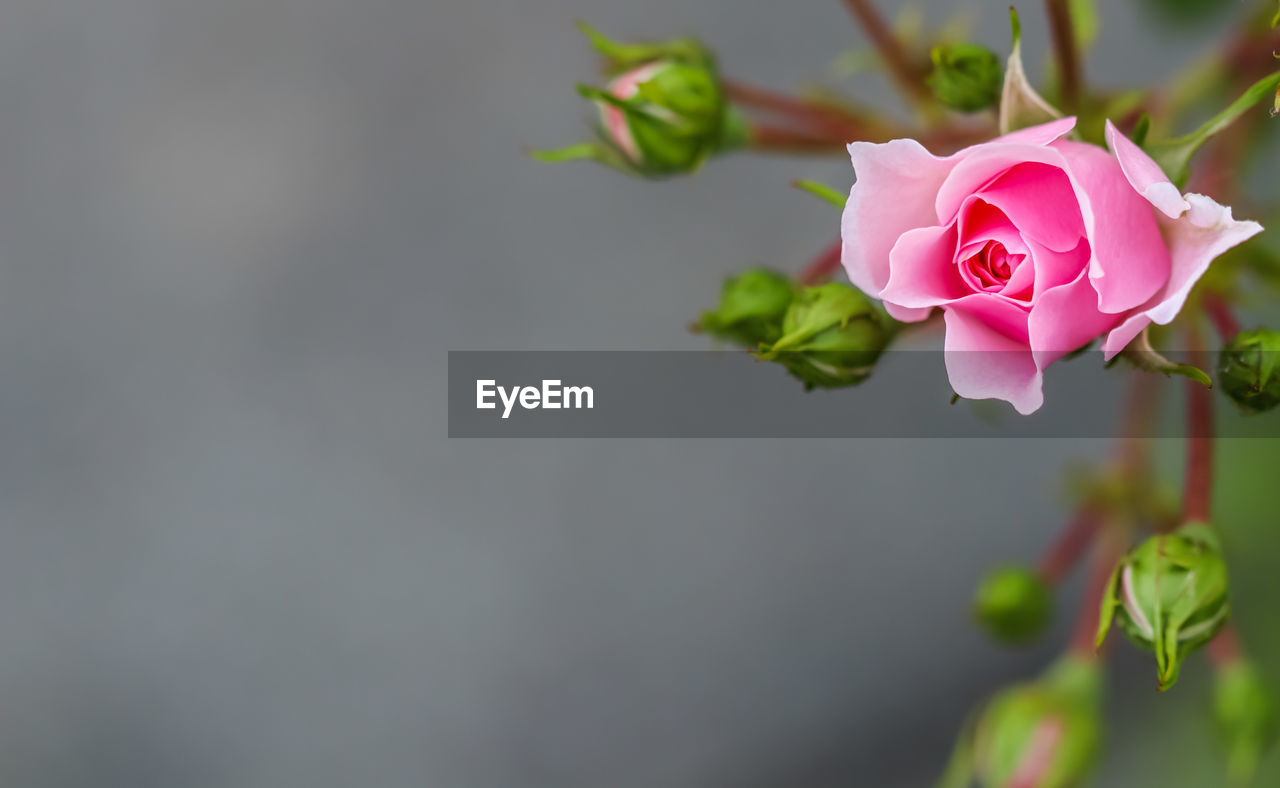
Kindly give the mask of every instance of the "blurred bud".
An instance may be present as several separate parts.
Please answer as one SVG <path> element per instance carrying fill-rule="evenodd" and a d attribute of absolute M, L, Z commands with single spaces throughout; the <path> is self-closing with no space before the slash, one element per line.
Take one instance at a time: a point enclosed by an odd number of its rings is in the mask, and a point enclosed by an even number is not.
<path fill-rule="evenodd" d="M 1276 370 L 1276 363 L 1280 358 L 1280 333 L 1263 328 L 1238 333 L 1223 349 L 1219 357 L 1219 381 L 1224 392 L 1243 409 L 1252 412 L 1268 411 L 1280 403 L 1280 370 Z"/>
<path fill-rule="evenodd" d="M 724 95 L 712 54 L 696 41 L 687 38 L 650 44 L 623 44 L 612 41 L 585 25 L 580 25 L 598 51 L 605 56 L 611 77 L 602 88 L 580 84 L 579 93 L 596 104 L 599 114 L 599 140 L 558 150 L 533 152 L 534 157 L 548 162 L 589 157 L 627 173 L 655 177 L 695 172 L 710 155 L 745 144 L 748 135 L 745 121 L 730 107 Z"/>
<path fill-rule="evenodd" d="M 975 779 L 986 788 L 1008 788 L 1012 786 L 1034 786 L 1038 788 L 1064 788 L 1079 785 L 1092 769 L 1101 745 L 1101 672 L 1095 659 L 1070 656 L 1061 659 L 1038 681 L 1011 686 L 993 696 L 962 735 L 941 786 L 968 786 Z"/>
<path fill-rule="evenodd" d="M 1050 591 L 1038 572 L 1031 567 L 1016 565 L 994 568 L 981 579 L 975 598 L 974 607 L 977 620 L 992 637 L 1003 642 L 1018 644 L 1030 642 L 1043 632 L 1052 617 L 1052 599 Z"/>
<path fill-rule="evenodd" d="M 758 268 L 748 270 L 724 280 L 718 305 L 715 310 L 703 312 L 699 321 L 694 327 L 695 331 L 708 333 L 717 338 L 753 349 L 763 343 L 773 343 L 781 337 L 783 319 L 796 292 L 796 286 L 791 278 L 773 270 Z"/>
<path fill-rule="evenodd" d="M 1187 524 L 1174 533 L 1151 536 L 1119 562 L 1103 599 L 1099 624 L 1098 645 L 1104 641 L 1113 619 L 1137 646 L 1156 653 L 1159 690 L 1166 690 L 1176 683 L 1181 663 L 1190 654 L 1214 638 L 1229 618 L 1228 573 L 1216 536 L 1206 523 Z"/>
<path fill-rule="evenodd" d="M 980 45 L 968 43 L 955 43 L 934 47 L 932 51 L 933 70 L 926 80 L 938 99 L 947 107 L 965 112 L 976 112 L 996 105 L 1000 98 L 1003 82 L 1003 70 L 1000 58 L 992 51 Z"/>
<path fill-rule="evenodd" d="M 855 287 L 841 283 L 830 283 L 802 289 L 792 301 L 783 319 L 781 337 L 775 342 L 762 345 L 758 354 L 760 359 L 780 362 L 811 391 L 814 387 L 835 388 L 857 385 L 868 378 L 876 361 L 892 338 L 892 323 L 868 297 Z"/>
<path fill-rule="evenodd" d="M 1251 661 L 1241 659 L 1232 662 L 1215 671 L 1214 688 L 1214 715 L 1221 738 L 1227 750 L 1228 776 L 1233 783 L 1243 785 L 1250 783 L 1262 756 L 1273 743 L 1278 731 L 1276 700 L 1271 688 Z"/>

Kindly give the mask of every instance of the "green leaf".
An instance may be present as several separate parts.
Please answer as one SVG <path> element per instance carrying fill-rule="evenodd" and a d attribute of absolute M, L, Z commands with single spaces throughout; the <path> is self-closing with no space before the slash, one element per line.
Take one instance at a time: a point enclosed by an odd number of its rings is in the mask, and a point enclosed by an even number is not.
<path fill-rule="evenodd" d="M 1247 89 L 1239 98 L 1192 133 L 1172 139 L 1151 144 L 1146 150 L 1180 190 L 1185 186 L 1190 174 L 1190 160 L 1202 145 L 1268 96 L 1277 95 L 1276 100 L 1280 106 L 1280 94 L 1275 94 L 1280 85 L 1280 70 L 1260 80 Z"/>
<path fill-rule="evenodd" d="M 848 199 L 848 195 L 840 192 L 833 188 L 818 182 L 806 180 L 796 180 L 791 183 L 795 188 L 808 193 L 842 210 L 845 208 Z"/>

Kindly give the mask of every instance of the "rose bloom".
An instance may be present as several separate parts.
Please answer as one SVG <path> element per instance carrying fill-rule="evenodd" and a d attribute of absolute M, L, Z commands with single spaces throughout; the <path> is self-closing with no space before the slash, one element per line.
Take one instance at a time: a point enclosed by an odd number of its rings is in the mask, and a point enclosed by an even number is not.
<path fill-rule="evenodd" d="M 1230 209 L 1201 194 L 1181 194 L 1149 156 L 1108 122 L 1105 133 L 1109 149 L 1063 139 L 1075 126 L 1074 117 L 1014 132 L 945 157 L 934 156 L 914 140 L 900 139 L 881 144 L 854 142 L 848 146 L 856 176 L 842 220 L 842 262 L 853 284 L 882 300 L 889 314 L 900 321 L 921 321 L 937 306 L 944 311 L 946 367 L 953 390 L 963 398 L 1008 400 L 1023 415 L 1043 405 L 1043 370 L 1055 360 L 1105 334 L 1101 348 L 1109 360 L 1151 323 L 1168 324 L 1176 317 L 1191 290 L 1215 257 L 1263 230 L 1256 222 L 1234 220 Z"/>

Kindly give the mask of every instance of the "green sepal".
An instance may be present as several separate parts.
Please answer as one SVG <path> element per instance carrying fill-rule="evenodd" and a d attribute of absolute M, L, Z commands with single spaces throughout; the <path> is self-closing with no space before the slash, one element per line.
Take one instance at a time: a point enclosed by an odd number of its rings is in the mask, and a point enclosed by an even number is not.
<path fill-rule="evenodd" d="M 782 321 L 796 293 L 796 286 L 790 276 L 765 268 L 754 268 L 726 278 L 722 284 L 720 297 L 716 309 L 703 312 L 698 322 L 691 327 L 694 332 L 705 333 L 748 349 L 754 349 L 763 343 L 776 341 L 782 335 Z"/>
<path fill-rule="evenodd" d="M 999 133 L 1005 134 L 1019 129 L 1044 123 L 1063 117 L 1062 113 L 1047 102 L 1030 84 L 1023 64 L 1021 50 L 1021 26 L 1016 10 L 1010 6 L 1010 17 L 1013 45 L 1006 64 L 1004 80 L 1000 101 L 999 120 Z"/>
<path fill-rule="evenodd" d="M 1204 371 L 1193 365 L 1171 361 L 1153 348 L 1151 344 L 1148 329 L 1144 330 L 1130 342 L 1118 355 L 1124 358 L 1143 371 L 1161 373 L 1167 376 L 1180 375 L 1210 388 L 1214 387 L 1212 378 Z"/>
<path fill-rule="evenodd" d="M 876 361 L 892 339 L 897 325 L 874 303 L 858 289 L 848 284 L 833 282 L 803 289 L 793 300 L 783 320 L 781 337 L 774 342 L 762 344 L 755 355 L 762 360 L 779 362 L 809 390 L 816 388 L 839 388 L 858 385 L 869 377 Z"/>
<path fill-rule="evenodd" d="M 694 39 L 682 38 L 667 41 L 626 44 L 614 41 L 601 33 L 582 20 L 575 25 L 589 40 L 593 48 L 605 58 L 609 71 L 621 71 L 651 61 L 666 58 L 689 63 L 706 62 L 712 58 L 704 46 Z"/>
<path fill-rule="evenodd" d="M 1225 109 L 1206 122 L 1196 131 L 1180 137 L 1148 144 L 1145 150 L 1161 167 L 1165 173 L 1180 190 L 1184 188 L 1190 176 L 1190 161 L 1202 145 L 1264 99 L 1275 94 L 1280 85 L 1280 70 L 1256 82 Z"/>
<path fill-rule="evenodd" d="M 1277 362 L 1280 358 L 1280 333 L 1266 328 L 1241 332 L 1227 342 L 1218 358 L 1218 375 L 1222 390 L 1246 413 L 1262 413 L 1280 405 L 1280 377 L 1277 373 Z"/>
<path fill-rule="evenodd" d="M 1101 649 L 1113 624 L 1117 608 L 1121 603 L 1119 596 L 1121 564 L 1117 563 L 1113 569 L 1107 582 L 1102 598 L 1099 614 L 1099 620 L 1095 640 L 1095 649 Z"/>

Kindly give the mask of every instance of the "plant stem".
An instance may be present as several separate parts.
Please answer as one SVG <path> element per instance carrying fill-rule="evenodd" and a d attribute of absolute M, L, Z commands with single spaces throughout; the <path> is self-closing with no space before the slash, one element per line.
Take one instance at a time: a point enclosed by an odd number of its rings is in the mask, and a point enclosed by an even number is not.
<path fill-rule="evenodd" d="M 1046 6 L 1060 78 L 1063 109 L 1070 114 L 1079 110 L 1082 78 L 1074 26 L 1068 0 L 1046 0 Z"/>
<path fill-rule="evenodd" d="M 757 123 L 753 123 L 750 128 L 749 146 L 754 149 L 763 151 L 820 154 L 832 154 L 844 152 L 846 143 L 841 137 L 816 135 L 811 133 Z"/>
<path fill-rule="evenodd" d="M 815 285 L 828 279 L 840 268 L 842 249 L 842 241 L 838 238 L 818 255 L 797 277 L 798 281 L 803 285 L 808 286 Z"/>
<path fill-rule="evenodd" d="M 844 0 L 845 4 L 856 18 L 888 68 L 898 86 L 911 98 L 920 104 L 929 101 L 930 95 L 924 80 L 924 69 L 914 63 L 900 41 L 869 0 Z"/>
<path fill-rule="evenodd" d="M 1041 560 L 1038 571 L 1046 584 L 1055 586 L 1061 583 L 1094 541 L 1102 518 L 1100 513 L 1092 504 L 1080 507 Z"/>
<path fill-rule="evenodd" d="M 1209 522 L 1211 510 L 1211 497 L 1213 478 L 1214 426 L 1211 390 L 1198 382 L 1187 380 L 1187 400 L 1188 438 L 1183 515 L 1185 522 Z M 1187 332 L 1189 363 L 1204 368 L 1207 364 L 1207 355 L 1199 327 L 1193 319 L 1188 325 Z"/>
<path fill-rule="evenodd" d="M 850 140 L 876 136 L 875 124 L 864 118 L 838 107 L 814 102 L 734 80 L 725 80 L 723 84 L 728 98 L 741 106 L 783 116 L 810 126 L 812 130 L 838 135 Z"/>
<path fill-rule="evenodd" d="M 1209 291 L 1203 298 L 1203 303 L 1205 311 L 1214 324 L 1223 342 L 1229 342 L 1240 330 L 1240 325 L 1232 313 L 1229 304 L 1219 295 Z"/>
<path fill-rule="evenodd" d="M 1233 624 L 1229 623 L 1207 646 L 1208 655 L 1215 666 L 1220 668 L 1237 662 L 1244 658 L 1244 649 L 1237 632 Z"/>

